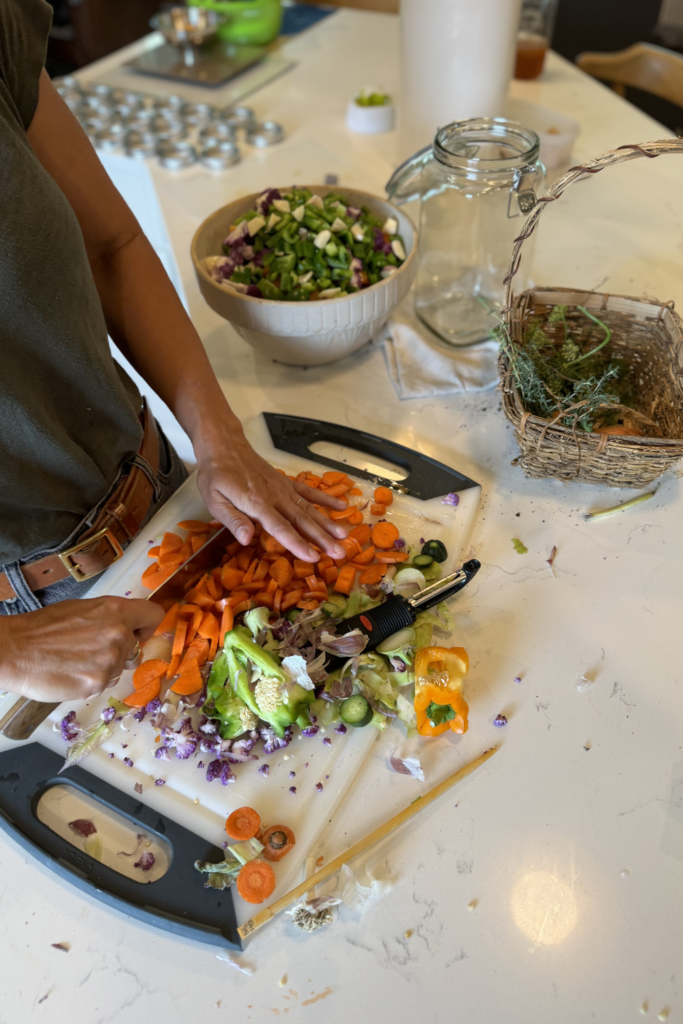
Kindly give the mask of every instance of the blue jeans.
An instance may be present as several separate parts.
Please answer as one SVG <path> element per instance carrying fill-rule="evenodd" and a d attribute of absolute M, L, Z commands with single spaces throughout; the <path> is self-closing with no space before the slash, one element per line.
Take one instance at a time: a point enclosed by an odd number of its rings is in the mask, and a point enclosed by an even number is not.
<path fill-rule="evenodd" d="M 79 598 L 86 594 L 98 577 L 80 583 L 70 576 L 44 589 L 32 592 L 28 586 L 20 570 L 21 565 L 35 561 L 47 555 L 63 551 L 75 544 L 90 527 L 99 512 L 114 492 L 127 467 L 120 470 L 111 487 L 98 504 L 79 524 L 69 537 L 56 547 L 39 550 L 18 561 L 7 563 L 3 568 L 17 596 L 0 603 L 0 615 L 14 615 L 36 610 L 59 601 Z M 159 471 L 153 474 L 154 498 L 142 525 L 146 524 L 156 512 L 171 496 L 188 476 L 187 470 L 157 423 L 159 438 Z"/>

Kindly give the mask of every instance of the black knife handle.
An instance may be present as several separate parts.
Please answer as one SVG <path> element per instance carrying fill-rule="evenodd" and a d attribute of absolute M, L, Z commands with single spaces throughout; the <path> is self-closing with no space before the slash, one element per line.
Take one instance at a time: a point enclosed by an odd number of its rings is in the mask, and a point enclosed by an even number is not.
<path fill-rule="evenodd" d="M 386 486 L 397 492 L 425 500 L 479 486 L 476 482 L 432 458 L 389 440 L 363 431 L 337 424 L 296 416 L 265 412 L 264 417 L 274 446 L 278 449 L 342 472 Z M 310 445 L 321 441 L 335 444 L 388 462 L 402 469 L 407 474 L 403 480 L 396 481 L 346 463 L 341 463 L 310 450 Z"/>

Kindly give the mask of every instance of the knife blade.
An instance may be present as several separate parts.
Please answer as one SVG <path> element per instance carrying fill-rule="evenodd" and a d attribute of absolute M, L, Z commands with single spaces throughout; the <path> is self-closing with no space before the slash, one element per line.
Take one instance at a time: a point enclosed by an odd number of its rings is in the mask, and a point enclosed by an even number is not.
<path fill-rule="evenodd" d="M 208 568 L 213 568 L 220 560 L 231 535 L 226 527 L 222 527 L 196 552 L 180 565 L 170 577 L 148 596 L 146 600 L 161 603 L 180 599 Z M 58 707 L 61 702 L 51 703 L 37 701 L 29 698 L 22 698 L 13 704 L 0 721 L 0 735 L 10 740 L 19 741 L 28 739 L 39 725 Z"/>

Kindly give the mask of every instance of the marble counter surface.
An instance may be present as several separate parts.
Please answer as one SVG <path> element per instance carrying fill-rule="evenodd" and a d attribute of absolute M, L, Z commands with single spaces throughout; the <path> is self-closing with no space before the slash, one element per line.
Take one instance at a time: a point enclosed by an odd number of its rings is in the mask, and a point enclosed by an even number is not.
<path fill-rule="evenodd" d="M 176 175 L 154 168 L 154 178 L 192 314 L 226 393 L 240 417 L 249 417 L 266 408 L 336 420 L 396 439 L 460 469 L 484 484 L 483 503 L 471 545 L 484 568 L 453 605 L 457 641 L 470 652 L 471 729 L 465 737 L 435 741 L 424 754 L 425 784 L 389 772 L 387 756 L 395 738 L 380 736 L 351 796 L 323 834 L 320 854 L 332 857 L 494 742 L 501 746 L 493 760 L 375 850 L 366 865 L 395 884 L 389 897 L 361 913 L 342 908 L 329 929 L 304 935 L 283 915 L 258 934 L 240 958 L 255 971 L 249 978 L 216 956 L 216 950 L 147 928 L 79 894 L 0 835 L 0 1022 L 43 1021 L 53 1024 L 142 1024 L 183 1021 L 392 1022 L 526 1024 L 682 1019 L 683 776 L 679 636 L 683 501 L 677 476 L 663 476 L 652 499 L 617 517 L 586 523 L 583 511 L 613 505 L 635 493 L 528 479 L 511 462 L 518 453 L 496 392 L 399 402 L 379 348 L 371 347 L 336 365 L 306 370 L 264 362 L 201 301 L 189 261 L 190 235 L 204 215 L 243 192 L 297 178 L 339 173 L 341 184 L 380 191 L 393 169 L 393 138 L 352 136 L 343 125 L 345 98 L 369 77 L 393 91 L 397 84 L 397 25 L 394 17 L 343 11 L 282 46 L 297 67 L 250 98 L 258 114 L 284 122 L 288 140 L 269 152 L 252 152 L 226 176 L 192 169 Z M 630 164 L 578 185 L 547 213 L 539 234 L 534 275 L 539 283 L 596 287 L 666 300 L 683 298 L 683 162 L 667 158 Z M 666 130 L 553 54 L 539 83 L 513 83 L 513 93 L 577 118 L 582 123 L 574 160 L 598 155 L 613 146 L 667 136 Z M 87 71 L 104 76 L 114 57 Z M 521 538 L 529 552 L 517 555 L 511 538 Z M 500 711 L 509 717 L 504 730 L 492 725 Z M 556 546 L 554 572 L 545 561 Z"/>

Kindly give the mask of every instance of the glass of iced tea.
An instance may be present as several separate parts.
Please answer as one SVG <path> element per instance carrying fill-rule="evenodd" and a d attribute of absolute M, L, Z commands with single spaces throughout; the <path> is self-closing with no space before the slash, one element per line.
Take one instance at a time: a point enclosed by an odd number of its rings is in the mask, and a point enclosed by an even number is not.
<path fill-rule="evenodd" d="M 551 41 L 557 9 L 558 0 L 522 0 L 520 19 L 517 40 L 515 78 L 528 80 L 537 78 L 543 70 L 545 55 Z"/>

